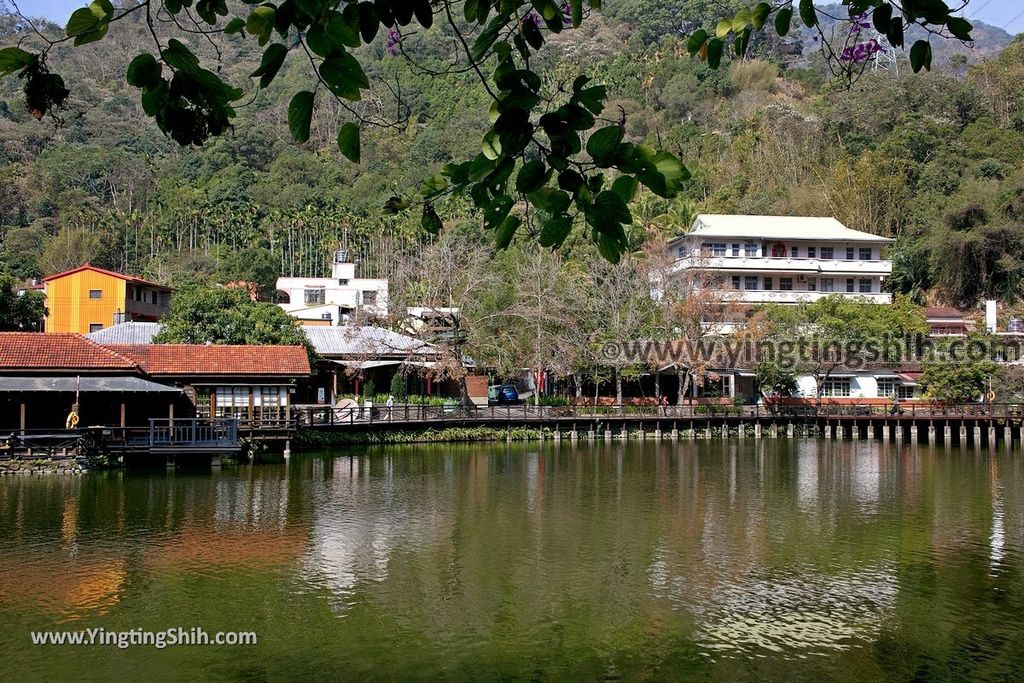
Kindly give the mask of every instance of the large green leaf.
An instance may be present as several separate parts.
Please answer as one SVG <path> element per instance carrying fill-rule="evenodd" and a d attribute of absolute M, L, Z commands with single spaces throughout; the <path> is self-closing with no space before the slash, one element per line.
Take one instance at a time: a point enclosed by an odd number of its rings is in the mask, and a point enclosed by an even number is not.
<path fill-rule="evenodd" d="M 301 91 L 292 98 L 288 108 L 288 126 L 294 140 L 299 143 L 304 143 L 309 139 L 311 122 L 314 104 L 314 93 L 309 91 Z"/>
<path fill-rule="evenodd" d="M 561 190 L 548 187 L 543 187 L 527 195 L 528 199 L 533 206 L 543 211 L 554 214 L 564 212 L 569 206 L 571 202 L 571 198 L 569 194 Z"/>
<path fill-rule="evenodd" d="M 421 219 L 421 225 L 428 233 L 436 235 L 442 230 L 443 224 L 439 216 L 434 208 L 429 202 L 424 202 L 423 211 Z"/>
<path fill-rule="evenodd" d="M 946 21 L 947 28 L 953 36 L 963 41 L 971 41 L 971 32 L 974 26 L 968 21 L 960 17 L 951 16 Z"/>
<path fill-rule="evenodd" d="M 930 43 L 926 40 L 921 39 L 915 42 L 910 51 L 910 62 L 914 72 L 919 72 L 922 68 L 930 70 L 932 59 L 932 51 Z"/>
<path fill-rule="evenodd" d="M 319 68 L 320 75 L 327 87 L 337 96 L 353 101 L 359 101 L 361 97 L 361 89 L 369 89 L 369 81 L 358 61 L 350 54 L 346 52 L 338 52 L 322 62 Z"/>
<path fill-rule="evenodd" d="M 709 67 L 716 69 L 720 65 L 724 49 L 724 45 L 721 39 L 717 38 L 713 38 L 707 42 L 707 62 Z"/>
<path fill-rule="evenodd" d="M 347 122 L 340 127 L 337 139 L 339 149 L 343 154 L 347 158 L 354 163 L 359 163 L 361 151 L 360 144 L 360 132 L 358 127 L 355 123 Z"/>
<path fill-rule="evenodd" d="M 536 191 L 547 182 L 550 174 L 543 161 L 539 160 L 533 160 L 523 165 L 520 170 L 516 179 L 516 190 L 521 193 L 526 194 Z"/>
<path fill-rule="evenodd" d="M 610 190 L 605 190 L 598 194 L 594 203 L 594 210 L 599 213 L 604 217 L 621 224 L 628 224 L 632 223 L 632 216 L 627 204 L 619 194 Z"/>
<path fill-rule="evenodd" d="M 447 179 L 444 175 L 437 173 L 424 180 L 421 185 L 420 192 L 425 198 L 429 199 L 435 197 L 446 190 L 449 184 Z"/>
<path fill-rule="evenodd" d="M 616 178 L 610 190 L 618 195 L 627 203 L 632 201 L 635 197 L 638 190 L 638 181 L 631 176 L 625 175 Z"/>
<path fill-rule="evenodd" d="M 560 247 L 571 232 L 573 221 L 572 217 L 567 214 L 556 214 L 546 221 L 541 230 L 539 237 L 539 242 L 542 246 L 556 248 Z"/>
<path fill-rule="evenodd" d="M 199 63 L 198 59 L 184 44 L 173 38 L 168 41 L 168 45 L 162 52 L 162 57 L 172 68 L 183 71 L 192 72 L 198 69 Z"/>
<path fill-rule="evenodd" d="M 154 56 L 148 53 L 142 53 L 134 58 L 129 64 L 126 74 L 126 81 L 132 86 L 141 88 L 155 85 L 160 79 L 162 71 L 162 65 L 156 60 Z"/>
<path fill-rule="evenodd" d="M 289 50 L 283 45 L 279 43 L 273 43 L 268 47 L 264 53 L 259 66 L 249 77 L 260 77 L 260 88 L 266 88 L 273 81 L 283 64 Z"/>
<path fill-rule="evenodd" d="M 708 32 L 703 29 L 699 29 L 690 36 L 687 41 L 687 51 L 692 56 L 696 55 L 706 43 L 709 36 Z"/>
<path fill-rule="evenodd" d="M 799 14 L 806 27 L 811 28 L 818 24 L 817 13 L 812 0 L 800 0 L 799 7 Z"/>
<path fill-rule="evenodd" d="M 496 240 L 495 245 L 497 249 L 504 249 L 508 247 L 521 223 L 520 217 L 510 215 L 506 217 L 499 227 L 496 234 Z"/>
<path fill-rule="evenodd" d="M 600 164 L 604 164 L 610 161 L 614 154 L 617 146 L 621 142 L 625 132 L 621 126 L 615 125 L 603 128 L 596 131 L 591 135 L 587 142 L 586 148 L 587 152 L 596 163 Z"/>
<path fill-rule="evenodd" d="M 272 5 L 262 5 L 252 10 L 246 22 L 246 31 L 251 35 L 257 36 L 259 45 L 262 46 L 269 42 L 270 36 L 275 24 L 276 10 Z"/>
<path fill-rule="evenodd" d="M 792 7 L 785 7 L 779 10 L 776 16 L 775 23 L 776 32 L 782 37 L 787 36 L 790 31 L 792 26 L 793 12 Z"/>
<path fill-rule="evenodd" d="M 9 47 L 0 49 L 0 78 L 13 73 L 35 62 L 36 56 L 18 47 Z"/>
<path fill-rule="evenodd" d="M 491 201 L 484 213 L 484 225 L 485 229 L 491 229 L 503 221 L 510 211 L 514 204 L 513 198 L 507 195 L 500 195 Z"/>

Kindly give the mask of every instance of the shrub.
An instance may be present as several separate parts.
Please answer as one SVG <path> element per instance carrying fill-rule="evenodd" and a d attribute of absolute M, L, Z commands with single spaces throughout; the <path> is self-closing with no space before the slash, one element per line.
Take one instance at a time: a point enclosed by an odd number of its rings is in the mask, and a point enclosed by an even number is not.
<path fill-rule="evenodd" d="M 395 372 L 392 378 L 390 386 L 390 394 L 393 396 L 396 403 L 402 403 L 406 401 L 408 395 L 407 388 L 407 383 L 405 375 L 400 372 Z"/>

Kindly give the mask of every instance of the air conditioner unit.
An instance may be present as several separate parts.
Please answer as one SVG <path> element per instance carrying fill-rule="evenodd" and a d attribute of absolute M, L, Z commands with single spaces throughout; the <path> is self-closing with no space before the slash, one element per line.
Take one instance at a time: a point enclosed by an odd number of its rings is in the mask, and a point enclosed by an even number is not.
<path fill-rule="evenodd" d="M 806 277 L 802 275 L 801 274 L 798 278 L 799 283 L 800 282 L 804 282 L 806 279 Z"/>

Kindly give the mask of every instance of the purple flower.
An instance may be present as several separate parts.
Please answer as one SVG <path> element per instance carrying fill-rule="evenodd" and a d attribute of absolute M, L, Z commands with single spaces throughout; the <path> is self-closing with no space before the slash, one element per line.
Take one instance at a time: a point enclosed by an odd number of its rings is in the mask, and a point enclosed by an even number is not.
<path fill-rule="evenodd" d="M 540 28 L 541 24 L 541 18 L 535 11 L 531 11 L 524 17 L 524 21 L 532 23 L 535 27 Z"/>
<path fill-rule="evenodd" d="M 855 45 L 846 47 L 841 54 L 841 60 L 858 64 L 863 63 L 883 49 L 880 43 L 877 39 L 871 39 L 870 41 L 859 43 Z"/>
<path fill-rule="evenodd" d="M 871 28 L 871 24 L 868 20 L 868 13 L 863 13 L 861 14 L 850 16 L 851 24 L 850 34 L 854 35 L 858 35 L 862 30 Z"/>
<path fill-rule="evenodd" d="M 386 50 L 392 56 L 397 56 L 399 47 L 402 39 L 401 33 L 396 29 L 391 29 L 387 35 Z"/>
<path fill-rule="evenodd" d="M 568 27 L 572 26 L 573 22 L 572 17 L 572 10 L 568 2 L 562 3 L 561 9 L 563 17 L 563 25 Z"/>

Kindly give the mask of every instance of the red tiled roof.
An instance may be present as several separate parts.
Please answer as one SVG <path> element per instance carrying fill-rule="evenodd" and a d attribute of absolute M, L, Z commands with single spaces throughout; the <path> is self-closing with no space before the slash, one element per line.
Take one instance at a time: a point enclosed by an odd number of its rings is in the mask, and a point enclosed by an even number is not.
<path fill-rule="evenodd" d="M 137 362 L 76 333 L 34 333 L 8 332 L 0 334 L 0 369 L 47 370 L 138 370 Z"/>
<path fill-rule="evenodd" d="M 955 308 L 945 307 L 929 307 L 925 309 L 926 318 L 955 318 L 962 319 L 964 314 Z"/>
<path fill-rule="evenodd" d="M 167 291 L 173 291 L 172 288 L 134 276 L 120 273 L 96 267 L 86 263 L 79 267 L 43 278 L 42 282 L 47 282 L 86 270 L 89 270 L 118 278 L 130 283 L 143 285 Z"/>
<path fill-rule="evenodd" d="M 261 376 L 305 376 L 311 373 L 307 353 L 303 346 L 217 345 L 150 344 L 146 345 L 108 345 L 109 349 L 137 362 L 148 375 L 238 375 Z"/>

